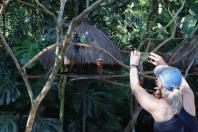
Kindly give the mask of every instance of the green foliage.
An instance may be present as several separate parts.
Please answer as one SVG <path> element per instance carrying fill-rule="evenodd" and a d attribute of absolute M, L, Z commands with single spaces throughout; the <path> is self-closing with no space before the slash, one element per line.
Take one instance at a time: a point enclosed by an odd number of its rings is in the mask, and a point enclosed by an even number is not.
<path fill-rule="evenodd" d="M 83 87 L 81 87 L 85 85 L 81 85 L 80 87 L 76 87 L 75 91 L 72 92 L 75 92 L 71 100 L 72 102 L 70 103 L 74 105 L 71 106 L 77 114 L 80 114 L 81 110 L 82 112 L 82 107 L 85 107 L 86 111 L 85 116 L 89 118 L 96 116 L 98 116 L 96 115 L 102 111 L 99 110 L 102 110 L 101 108 L 103 107 L 103 112 L 104 111 L 108 104 L 106 103 L 109 98 L 111 98 L 112 95 L 111 94 L 100 89 L 92 88 L 91 87 L 85 90 L 83 90 Z M 83 106 L 83 97 L 85 102 L 85 106 Z"/>
<path fill-rule="evenodd" d="M 4 63 L 0 63 L 0 105 L 7 105 L 14 102 L 18 99 L 21 94 L 19 90 L 18 89 L 15 84 L 15 80 L 11 77 L 11 73 L 7 67 L 5 67 L 7 62 L 4 61 Z M 0 58 L 0 59 L 5 60 L 6 58 L 6 57 L 4 58 Z M 8 59 L 7 61 L 9 62 Z"/>
<path fill-rule="evenodd" d="M 128 90 L 123 90 L 122 88 L 102 83 L 103 82 L 93 81 L 84 81 L 76 83 L 72 83 L 68 88 L 67 94 L 69 92 L 71 97 L 68 97 L 67 100 L 70 100 L 69 106 L 70 107 L 66 109 L 71 109 L 72 113 L 70 113 L 67 130 L 72 132 L 81 131 L 82 124 L 81 120 L 84 114 L 86 117 L 86 121 L 87 131 L 93 131 L 97 132 L 106 131 L 122 131 L 122 127 L 121 127 L 120 123 L 122 119 L 120 115 L 118 114 L 117 113 L 116 109 L 124 110 L 128 108 L 126 104 L 124 108 L 120 108 L 124 102 L 129 103 L 124 101 L 129 95 Z M 83 107 L 86 107 L 85 108 L 85 113 L 83 113 Z M 85 105 L 83 106 L 83 100 L 84 98 L 84 103 Z M 85 89 L 86 85 L 89 88 Z M 127 114 L 125 111 L 125 115 L 127 116 Z"/>
<path fill-rule="evenodd" d="M 194 16 L 198 17 L 198 3 L 197 2 L 189 1 L 187 2 L 189 3 L 187 3 L 189 7 L 189 13 L 193 16 Z"/>
<path fill-rule="evenodd" d="M 148 59 L 148 53 L 146 52 L 142 53 L 141 52 L 140 60 L 143 61 L 147 61 Z"/>
<path fill-rule="evenodd" d="M 13 49 L 14 52 L 17 57 L 18 58 L 19 58 L 20 65 L 21 64 L 23 65 L 24 64 L 33 57 L 40 51 L 44 48 L 44 46 L 41 42 L 34 40 L 30 40 L 32 39 L 28 40 L 20 41 L 20 42 L 17 47 L 16 45 Z M 35 63 L 31 65 L 28 67 L 30 68 L 35 65 Z"/>
<path fill-rule="evenodd" d="M 189 7 L 188 14 L 186 16 L 182 17 L 180 26 L 181 30 L 181 33 L 183 33 L 183 36 L 184 38 L 189 37 L 189 36 L 193 30 L 197 23 L 198 19 L 198 14 L 197 16 L 198 10 L 198 3 L 194 3 L 193 1 L 188 1 L 187 3 Z"/>
<path fill-rule="evenodd" d="M 33 126 L 32 132 L 62 132 L 61 128 L 61 124 L 60 124 L 59 120 L 58 120 L 54 118 L 41 118 L 39 117 L 35 122 Z"/>
<path fill-rule="evenodd" d="M 20 95 L 20 92 L 17 88 L 13 83 L 13 82 L 8 79 L 1 79 L 0 82 L 0 105 L 7 105 L 11 103 L 15 102 Z"/>
<path fill-rule="evenodd" d="M 80 42 L 84 44 L 87 44 L 88 42 L 88 32 L 89 31 L 85 32 L 86 33 L 82 35 L 80 39 Z"/>
<path fill-rule="evenodd" d="M 18 131 L 17 125 L 12 115 L 10 114 L 4 114 L 0 116 L 0 132 L 18 132 Z"/>
<path fill-rule="evenodd" d="M 138 2 L 134 1 L 132 2 L 127 0 L 118 4 L 117 2 L 112 1 L 103 6 L 98 13 L 98 14 L 104 16 L 102 17 L 101 17 L 105 23 L 102 26 L 102 28 L 106 28 L 110 37 L 114 40 L 119 47 L 119 48 L 127 50 L 132 49 L 138 46 L 138 42 L 142 43 L 143 41 L 142 37 L 146 34 L 146 23 L 145 23 L 147 16 L 147 12 L 144 10 L 140 11 L 139 9 L 143 9 L 147 6 L 148 1 L 142 1 Z"/>
<path fill-rule="evenodd" d="M 190 15 L 188 15 L 183 18 L 182 19 L 181 23 L 182 21 L 182 23 L 180 27 L 181 27 L 181 32 L 182 32 L 184 37 L 187 38 L 185 37 L 189 37 L 189 36 L 193 30 L 196 25 L 197 21 L 198 20 L 194 17 Z"/>
<path fill-rule="evenodd" d="M 142 50 L 141 60 L 146 61 L 148 57 L 148 53 L 143 51 L 147 48 L 148 38 L 150 36 L 151 44 L 150 51 L 171 35 L 174 24 L 170 24 L 165 30 L 160 29 L 166 25 L 173 19 L 168 9 L 174 14 L 180 8 L 181 4 L 179 0 L 174 0 L 171 2 L 164 2 L 162 14 L 158 14 L 157 9 L 158 3 L 154 0 L 152 12 L 149 17 L 150 0 L 109 0 L 102 3 L 100 7 L 94 10 L 89 17 L 93 23 L 99 27 L 117 44 L 120 49 L 130 51 L 136 47 Z M 129 89 L 118 86 L 105 83 L 98 81 L 91 81 L 89 80 L 84 83 L 80 81 L 67 85 L 66 94 L 64 129 L 70 132 L 78 132 L 82 131 L 82 118 L 84 114 L 86 118 L 86 126 L 87 132 L 117 132 L 122 131 L 127 124 L 130 118 L 131 93 Z M 50 16 L 46 15 L 38 5 L 32 0 L 27 0 L 33 7 L 28 6 L 14 0 L 6 9 L 6 12 L 0 20 L 0 27 L 8 42 L 21 65 L 25 64 L 26 62 L 44 48 L 56 41 L 56 22 Z M 17 70 L 11 60 L 7 58 L 6 51 L 2 52 L 3 47 L 0 44 L 0 104 L 5 110 L 1 110 L 2 114 L 7 109 L 18 114 L 23 117 L 29 113 L 30 106 L 28 101 L 29 97 L 23 81 L 19 75 Z M 53 85 L 48 95 L 39 108 L 38 114 L 47 118 L 38 118 L 34 124 L 32 132 L 45 132 L 61 131 L 61 126 L 57 118 L 59 109 L 58 88 L 58 80 L 56 80 Z M 173 40 L 163 47 L 159 52 L 166 52 L 170 49 L 174 48 L 184 38 L 189 36 L 197 25 L 198 13 L 198 1 L 187 0 L 185 7 L 179 14 L 177 18 L 178 28 L 176 36 L 177 41 Z M 63 28 L 63 32 L 66 32 L 70 21 L 74 16 L 86 8 L 86 2 L 90 4 L 94 2 L 93 0 L 77 1 L 68 1 L 66 5 Z M 11 114 L 7 114 L 0 116 L 0 132 L 9 131 L 17 131 L 17 125 L 14 118 Z M 29 79 L 31 83 L 34 95 L 38 95 L 47 79 L 47 75 L 45 78 Z M 60 2 L 53 0 L 42 0 L 40 2 L 56 15 L 58 13 Z M 37 75 L 42 75 L 46 74 L 43 67 L 35 63 L 27 69 L 28 74 Z M 129 84 L 129 78 L 111 79 L 118 83 Z M 129 58 L 127 53 L 123 58 L 125 63 L 129 63 Z M 118 74 L 128 75 L 128 71 L 123 70 Z M 86 37 L 82 38 L 81 43 L 87 43 Z M 149 119 L 144 116 L 142 123 Z M 25 128 L 25 123 L 18 127 Z M 14 108 L 12 109 L 8 108 L 11 104 Z M 150 19 L 150 23 L 148 27 L 148 19 Z M 49 115 L 55 118 L 48 118 Z M 110 71 L 106 74 L 112 74 Z M 83 107 L 85 110 L 83 113 Z M 148 30 L 150 30 L 150 35 Z"/>
<path fill-rule="evenodd" d="M 2 66 L 2 64 L 0 64 L 0 78 L 2 78 L 10 76 L 10 72 L 7 68 Z"/>

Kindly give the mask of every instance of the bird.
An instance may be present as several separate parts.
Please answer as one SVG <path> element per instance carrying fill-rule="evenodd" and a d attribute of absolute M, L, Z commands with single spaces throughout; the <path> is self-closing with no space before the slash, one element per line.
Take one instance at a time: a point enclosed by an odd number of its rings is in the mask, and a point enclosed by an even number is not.
<path fill-rule="evenodd" d="M 98 72 L 101 77 L 102 77 L 103 73 L 103 60 L 102 59 L 98 59 L 96 60 L 97 70 Z"/>
<path fill-rule="evenodd" d="M 80 43 L 81 41 L 77 31 L 74 31 L 74 32 L 73 36 L 72 41 L 75 45 L 74 50 L 75 48 L 75 53 L 79 53 L 79 48 L 76 44 Z"/>
<path fill-rule="evenodd" d="M 80 41 L 80 42 L 84 44 L 88 44 L 88 38 L 89 32 L 87 31 L 81 36 Z"/>

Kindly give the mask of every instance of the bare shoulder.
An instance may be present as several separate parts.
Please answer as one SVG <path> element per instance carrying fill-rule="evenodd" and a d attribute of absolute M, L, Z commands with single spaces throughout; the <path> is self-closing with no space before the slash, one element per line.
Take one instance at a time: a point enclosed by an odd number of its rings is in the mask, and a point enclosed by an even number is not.
<path fill-rule="evenodd" d="M 167 102 L 167 101 L 163 99 L 159 99 L 158 106 L 157 108 L 156 106 L 156 111 L 153 112 L 152 115 L 155 121 L 158 122 L 162 122 L 170 120 L 174 115 L 172 111 L 171 107 Z"/>
<path fill-rule="evenodd" d="M 143 88 L 139 85 L 137 87 L 136 85 L 136 90 L 133 91 L 135 96 L 137 100 L 141 106 L 142 107 L 147 111 L 150 113 L 151 113 L 156 110 L 159 105 L 160 100 L 155 97 L 149 93 Z"/>

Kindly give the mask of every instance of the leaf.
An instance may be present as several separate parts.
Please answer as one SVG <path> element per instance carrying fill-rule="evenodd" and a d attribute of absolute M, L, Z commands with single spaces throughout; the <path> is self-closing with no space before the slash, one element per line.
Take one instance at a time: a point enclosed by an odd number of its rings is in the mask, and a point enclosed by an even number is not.
<path fill-rule="evenodd" d="M 14 120 L 12 115 L 10 114 L 5 114 L 1 116 L 0 117 L 0 132 L 17 132 L 18 130 L 17 126 Z"/>
<path fill-rule="evenodd" d="M 143 62 L 148 60 L 148 53 L 147 52 L 143 52 L 142 54 L 141 52 L 140 60 L 143 61 Z"/>
<path fill-rule="evenodd" d="M 0 80 L 0 105 L 7 105 L 16 101 L 21 94 L 19 90 L 17 88 L 12 81 L 9 80 L 9 77 L 8 79 L 4 79 Z"/>
<path fill-rule="evenodd" d="M 108 5 L 109 5 L 113 4 L 116 0 L 108 0 Z"/>
<path fill-rule="evenodd" d="M 182 32 L 184 37 L 188 37 L 191 33 L 196 25 L 197 21 L 198 20 L 194 17 L 190 15 L 185 16 L 187 17 L 183 17 L 181 23 L 183 24 L 180 25 L 181 31 Z"/>
<path fill-rule="evenodd" d="M 61 130 L 62 127 L 60 122 L 58 122 L 60 121 L 54 118 L 39 118 L 41 117 L 37 118 L 35 122 L 34 123 L 32 130 L 32 132 L 62 132 L 62 128 Z"/>
<path fill-rule="evenodd" d="M 39 41 L 35 41 L 31 39 L 27 39 L 20 43 L 20 45 L 16 45 L 13 49 L 14 53 L 19 60 L 20 63 L 23 64 L 24 64 L 38 53 L 43 47 L 42 43 L 41 45 Z M 32 68 L 35 64 L 34 62 L 31 66 L 30 64 L 28 68 Z"/>
<path fill-rule="evenodd" d="M 193 2 L 190 6 L 190 8 L 189 12 L 192 16 L 196 16 L 197 19 L 198 17 L 198 4 Z"/>
<path fill-rule="evenodd" d="M 163 11 L 161 15 L 159 16 L 159 20 L 158 20 L 160 24 L 164 26 L 172 20 L 172 18 L 169 12 L 167 11 Z"/>
<path fill-rule="evenodd" d="M 5 78 L 9 76 L 10 75 L 10 71 L 4 66 L 0 64 L 0 78 Z"/>

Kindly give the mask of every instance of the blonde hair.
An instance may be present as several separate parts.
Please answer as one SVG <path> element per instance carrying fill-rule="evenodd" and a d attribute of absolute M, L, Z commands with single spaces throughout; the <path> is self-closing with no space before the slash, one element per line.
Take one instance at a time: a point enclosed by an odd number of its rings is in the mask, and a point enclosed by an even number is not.
<path fill-rule="evenodd" d="M 182 93 L 179 89 L 175 88 L 174 87 L 173 91 L 168 90 L 164 88 L 162 90 L 162 96 L 166 99 L 168 103 L 171 107 L 174 114 L 178 114 L 180 111 L 183 105 L 182 100 Z"/>

